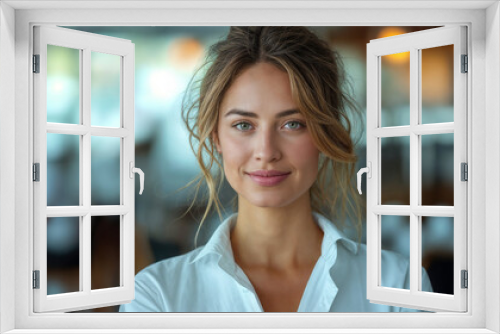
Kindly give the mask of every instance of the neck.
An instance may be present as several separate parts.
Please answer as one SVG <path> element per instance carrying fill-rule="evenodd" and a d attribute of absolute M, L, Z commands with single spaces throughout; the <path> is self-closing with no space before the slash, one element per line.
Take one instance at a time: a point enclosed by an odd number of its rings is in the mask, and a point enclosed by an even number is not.
<path fill-rule="evenodd" d="M 239 197 L 239 207 L 236 225 L 231 232 L 231 243 L 235 260 L 242 268 L 255 268 L 260 267 L 279 270 L 293 269 L 304 266 L 309 266 L 315 263 L 321 253 L 321 245 L 324 233 L 314 220 L 308 194 L 302 198 L 288 206 L 279 208 L 259 207 L 254 206 Z"/>

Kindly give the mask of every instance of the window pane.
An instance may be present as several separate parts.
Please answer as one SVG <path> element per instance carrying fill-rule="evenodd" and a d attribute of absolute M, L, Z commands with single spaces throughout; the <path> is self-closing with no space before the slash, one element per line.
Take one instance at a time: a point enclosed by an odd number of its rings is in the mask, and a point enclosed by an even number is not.
<path fill-rule="evenodd" d="M 454 221 L 452 217 L 422 217 L 422 265 L 426 270 L 429 276 L 432 286 L 432 292 L 448 294 L 453 294 L 454 290 L 453 286 L 454 278 Z M 421 290 L 428 291 L 424 285 Z"/>
<path fill-rule="evenodd" d="M 48 295 L 80 291 L 80 274 L 79 270 L 80 260 L 79 243 L 80 217 L 54 217 L 52 218 L 47 218 L 47 293 Z"/>
<path fill-rule="evenodd" d="M 454 206 L 454 133 L 449 134 L 421 135 L 421 143 L 422 147 L 421 151 L 422 161 L 422 205 L 435 205 Z"/>
<path fill-rule="evenodd" d="M 410 90 L 410 65 L 409 67 L 410 52 L 405 52 L 401 53 L 382 56 L 381 59 L 381 127 L 410 125 L 410 108 L 409 104 L 410 100 L 409 94 Z"/>
<path fill-rule="evenodd" d="M 80 205 L 79 198 L 79 183 L 80 179 L 79 170 L 79 154 L 80 136 L 75 135 L 57 134 L 47 133 L 47 206 L 76 206 Z"/>
<path fill-rule="evenodd" d="M 424 49 L 421 50 L 421 80 L 422 108 L 422 124 L 433 123 L 450 122 L 454 121 L 453 105 L 454 105 L 453 97 L 454 82 L 453 69 L 454 65 L 453 58 L 453 45 L 448 45 L 434 48 Z"/>
<path fill-rule="evenodd" d="M 91 205 L 120 205 L 120 144 L 121 138 L 107 137 L 92 136 L 91 141 Z"/>
<path fill-rule="evenodd" d="M 403 137 L 395 137 L 381 138 L 381 204 L 390 205 L 410 205 L 410 199 L 409 190 L 410 180 L 409 176 L 410 170 L 409 158 L 410 148 L 409 136 Z"/>
<path fill-rule="evenodd" d="M 92 64 L 91 69 L 91 125 L 94 126 L 120 127 L 120 78 L 121 56 L 107 54 L 96 52 L 92 52 L 91 59 Z"/>
<path fill-rule="evenodd" d="M 120 287 L 120 216 L 91 216 L 92 253 L 91 258 L 92 263 L 91 276 L 91 289 L 98 289 L 116 287 Z"/>
<path fill-rule="evenodd" d="M 408 264 L 409 266 L 410 246 L 410 216 L 396 216 L 388 215 L 386 216 L 381 216 L 381 239 L 382 249 L 381 278 L 382 276 L 381 286 L 395 288 L 405 288 L 402 286 L 396 286 L 397 283 L 401 284 L 401 280 L 399 279 L 403 273 L 396 271 L 402 269 L 395 264 L 403 260 L 408 260 Z M 394 257 L 398 258 L 399 261 L 395 261 Z M 383 264 L 388 264 L 387 266 Z"/>
<path fill-rule="evenodd" d="M 80 121 L 80 80 L 79 76 L 80 62 L 80 50 L 52 45 L 47 45 L 47 122 L 66 123 L 78 124 Z"/>

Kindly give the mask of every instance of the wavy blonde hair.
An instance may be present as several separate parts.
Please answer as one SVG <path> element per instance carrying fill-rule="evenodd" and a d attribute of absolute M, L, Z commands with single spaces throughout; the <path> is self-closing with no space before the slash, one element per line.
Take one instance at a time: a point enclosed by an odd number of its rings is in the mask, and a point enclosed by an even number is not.
<path fill-rule="evenodd" d="M 360 199 L 355 190 L 354 179 L 356 156 L 354 151 L 355 142 L 351 136 L 354 128 L 348 114 L 353 114 L 362 124 L 362 119 L 358 107 L 346 91 L 350 88 L 338 53 L 306 27 L 285 26 L 287 27 L 270 26 L 266 27 L 231 27 L 227 37 L 211 46 L 205 60 L 192 77 L 182 103 L 182 117 L 188 129 L 191 148 L 197 159 L 201 169 L 200 175 L 180 189 L 188 187 L 196 183 L 194 198 L 186 213 L 190 211 L 197 199 L 201 187 L 205 181 L 208 190 L 206 197 L 207 205 L 194 240 L 196 248 L 199 232 L 211 209 L 215 207 L 222 221 L 221 204 L 218 194 L 223 184 L 224 178 L 221 155 L 216 150 L 212 135 L 217 131 L 219 108 L 225 93 L 239 74 L 246 68 L 260 62 L 264 62 L 274 65 L 288 74 L 294 102 L 306 120 L 306 125 L 316 146 L 320 152 L 317 179 L 310 190 L 310 196 L 312 209 L 330 218 L 341 229 L 346 228 L 346 212 L 351 221 L 351 226 L 355 228 L 360 240 L 362 219 Z M 237 211 L 237 195 L 233 199 L 233 210 Z M 212 176 L 214 164 L 218 167 Z M 201 79 L 194 80 L 201 73 Z"/>

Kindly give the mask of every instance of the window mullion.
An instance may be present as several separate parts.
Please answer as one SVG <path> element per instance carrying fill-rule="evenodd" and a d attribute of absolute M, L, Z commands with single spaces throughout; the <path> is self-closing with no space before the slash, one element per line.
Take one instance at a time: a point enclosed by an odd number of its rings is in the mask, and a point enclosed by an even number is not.
<path fill-rule="evenodd" d="M 399 126 L 379 128 L 373 129 L 373 135 L 377 137 L 382 138 L 402 136 L 408 136 L 412 133 L 419 135 L 430 135 L 437 134 L 454 133 L 455 126 L 453 122 L 447 123 L 423 124 L 412 126 Z"/>
<path fill-rule="evenodd" d="M 418 233 L 418 224 L 419 218 L 413 211 L 419 204 L 419 190 L 420 170 L 419 147 L 419 136 L 414 131 L 419 123 L 419 109 L 420 105 L 419 101 L 420 93 L 420 68 L 419 51 L 415 48 L 410 48 L 410 126 L 411 130 L 410 135 L 410 221 L 410 290 L 413 294 L 418 291 L 418 274 L 420 265 L 418 260 L 419 248 L 419 241 L 420 237 Z"/>
<path fill-rule="evenodd" d="M 412 130 L 415 134 L 422 135 L 444 134 L 447 133 L 454 133 L 454 128 L 455 126 L 453 122 L 452 122 L 447 123 L 424 124 L 422 124 L 416 125 Z"/>
<path fill-rule="evenodd" d="M 81 78 L 81 104 L 82 102 L 81 115 L 82 125 L 88 130 L 81 138 L 82 142 L 81 157 L 80 161 L 82 174 L 81 180 L 82 202 L 84 207 L 89 209 L 82 218 L 82 229 L 80 247 L 80 270 L 81 280 L 83 283 L 83 291 L 90 294 L 91 288 L 91 217 L 90 213 L 91 201 L 91 135 L 90 133 L 91 121 L 91 51 L 89 48 L 85 48 L 82 52 L 83 57 L 80 67 L 82 73 Z"/>
<path fill-rule="evenodd" d="M 417 171 L 416 180 L 416 188 L 414 192 L 416 195 L 416 201 L 414 206 L 412 206 L 412 215 L 414 218 L 415 224 L 413 231 L 415 235 L 413 238 L 417 244 L 415 251 L 413 254 L 417 263 L 415 264 L 416 276 L 413 277 L 417 286 L 417 291 L 422 291 L 422 270 L 423 266 L 422 257 L 422 214 L 420 214 L 415 209 L 420 208 L 422 205 L 422 134 L 426 133 L 425 129 L 433 127 L 423 127 L 422 120 L 422 49 L 416 49 L 415 52 L 417 66 L 415 76 L 415 81 L 417 84 L 416 100 L 414 104 L 416 114 L 412 119 L 416 123 L 413 128 L 415 130 L 413 135 L 414 141 L 414 147 L 416 151 L 416 163 L 415 170 Z M 453 124 L 447 124 L 453 130 Z M 443 128 L 438 129 L 443 130 Z"/>

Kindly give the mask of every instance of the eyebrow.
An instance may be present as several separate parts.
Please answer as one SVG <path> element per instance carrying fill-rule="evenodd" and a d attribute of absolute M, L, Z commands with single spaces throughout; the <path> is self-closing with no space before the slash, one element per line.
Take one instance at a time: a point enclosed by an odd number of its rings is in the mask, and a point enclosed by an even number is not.
<path fill-rule="evenodd" d="M 258 116 L 255 112 L 246 111 L 238 109 L 232 109 L 223 116 L 227 117 L 234 114 L 235 115 L 239 115 L 248 117 L 253 118 L 258 118 Z M 289 109 L 291 110 L 286 110 L 276 114 L 276 118 L 279 118 L 287 116 L 294 114 L 301 113 L 296 109 Z"/>

